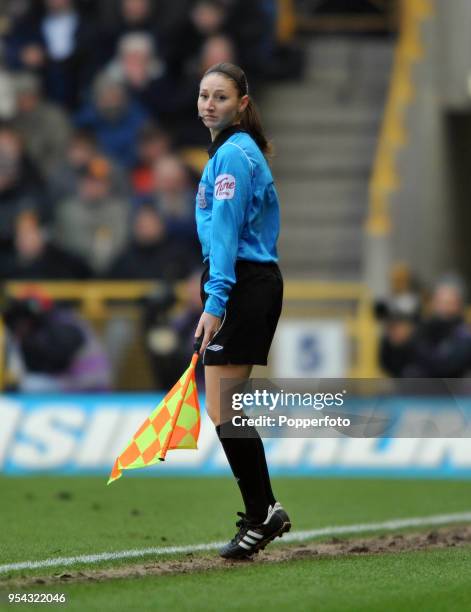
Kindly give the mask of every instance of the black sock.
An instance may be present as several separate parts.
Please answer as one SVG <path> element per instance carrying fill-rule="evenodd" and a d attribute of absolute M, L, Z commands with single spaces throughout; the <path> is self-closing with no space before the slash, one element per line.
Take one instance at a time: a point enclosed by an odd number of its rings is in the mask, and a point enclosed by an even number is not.
<path fill-rule="evenodd" d="M 276 502 L 272 489 L 270 477 L 266 459 L 265 451 L 264 447 L 263 442 L 257 430 L 254 428 L 257 436 L 256 439 L 258 443 L 259 463 L 259 469 L 262 471 L 266 497 L 270 505 L 274 505 Z"/>
<path fill-rule="evenodd" d="M 245 506 L 247 516 L 256 522 L 261 522 L 266 518 L 268 507 L 275 502 L 273 495 L 262 441 L 256 429 L 250 426 L 236 427 L 229 421 L 221 425 L 216 426 L 216 431 L 224 450 L 230 466 L 239 486 Z M 224 431 L 221 433 L 221 426 Z"/>

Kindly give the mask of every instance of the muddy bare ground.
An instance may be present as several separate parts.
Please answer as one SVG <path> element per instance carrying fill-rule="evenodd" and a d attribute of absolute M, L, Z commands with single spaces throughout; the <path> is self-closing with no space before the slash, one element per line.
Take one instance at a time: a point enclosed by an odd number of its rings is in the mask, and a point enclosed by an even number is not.
<path fill-rule="evenodd" d="M 0 580 L 0 588 L 10 587 L 25 588 L 40 585 L 55 585 L 82 582 L 98 582 L 112 579 L 192 573 L 234 568 L 249 563 L 265 564 L 304 559 L 315 559 L 321 557 L 340 557 L 348 555 L 379 554 L 404 552 L 471 545 L 471 525 L 436 529 L 418 533 L 390 534 L 358 539 L 343 539 L 334 537 L 325 542 L 300 544 L 283 547 L 273 547 L 259 554 L 252 560 L 232 562 L 218 558 L 216 552 L 211 556 L 199 556 L 189 553 L 179 560 L 149 561 L 111 568 L 103 568 L 80 570 L 73 570 L 41 576 L 32 576 L 10 575 Z"/>

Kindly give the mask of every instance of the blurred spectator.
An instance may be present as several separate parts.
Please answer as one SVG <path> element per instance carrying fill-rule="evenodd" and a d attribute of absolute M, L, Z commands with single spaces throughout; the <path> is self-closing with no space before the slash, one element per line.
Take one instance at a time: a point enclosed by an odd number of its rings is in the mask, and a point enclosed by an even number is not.
<path fill-rule="evenodd" d="M 192 243 L 168 235 L 164 219 L 154 207 L 148 204 L 143 204 L 137 209 L 133 222 L 131 244 L 117 259 L 112 267 L 108 276 L 115 279 L 161 279 L 171 282 L 185 277 L 194 266 L 198 256 Z"/>
<path fill-rule="evenodd" d="M 101 156 L 98 148 L 96 138 L 92 132 L 79 129 L 72 133 L 68 143 L 64 158 L 56 165 L 55 170 L 49 180 L 49 189 L 52 201 L 56 202 L 67 198 L 76 195 L 80 178 L 90 162 L 95 158 Z M 127 177 L 120 167 L 108 160 L 111 168 L 111 192 L 122 197 L 130 193 L 130 185 Z"/>
<path fill-rule="evenodd" d="M 91 27 L 82 17 L 77 9 L 73 0 L 43 0 L 40 10 L 31 10 L 18 18 L 7 39 L 8 55 L 11 67 L 35 72 L 43 78 L 45 90 L 48 98 L 69 108 L 74 108 L 78 103 L 80 91 L 87 80 L 90 67 L 89 55 L 94 46 L 92 42 L 93 36 Z"/>
<path fill-rule="evenodd" d="M 383 303 L 377 305 L 376 314 L 384 322 L 384 331 L 380 346 L 380 363 L 382 368 L 392 376 L 400 378 L 409 376 L 408 372 L 414 358 L 413 343 L 420 317 L 420 305 L 412 295 L 404 293 L 394 297 L 387 304 Z"/>
<path fill-rule="evenodd" d="M 149 196 L 155 188 L 154 174 L 153 169 L 155 165 L 162 157 L 170 152 L 171 146 L 171 140 L 168 134 L 155 126 L 149 124 L 143 127 L 139 135 L 137 149 L 138 161 L 132 172 L 131 177 L 132 187 L 134 192 L 138 197 Z"/>
<path fill-rule="evenodd" d="M 156 27 L 158 23 L 158 19 L 155 13 L 156 7 L 159 3 L 151 2 L 151 0 L 120 0 L 121 18 L 121 24 L 120 35 L 132 31 L 147 32 L 154 35 L 156 34 Z"/>
<path fill-rule="evenodd" d="M 16 356 L 17 372 L 17 390 L 23 392 L 61 392 L 84 391 L 105 391 L 110 389 L 110 370 L 107 357 L 92 330 L 85 321 L 70 311 L 56 306 L 44 292 L 30 289 L 17 299 L 10 299 L 3 314 L 8 331 L 7 340 L 7 351 L 12 361 L 12 356 Z"/>
<path fill-rule="evenodd" d="M 4 157 L 16 162 L 23 186 L 27 185 L 29 188 L 41 190 L 45 184 L 41 175 L 37 167 L 26 151 L 24 142 L 18 131 L 11 122 L 0 123 L 0 151 Z"/>
<path fill-rule="evenodd" d="M 391 267 L 389 279 L 391 297 L 387 299 L 378 299 L 375 303 L 374 307 L 376 317 L 380 320 L 385 320 L 389 323 L 395 321 L 407 321 L 418 323 L 421 314 L 422 304 L 425 297 L 425 293 L 419 281 L 408 264 L 404 262 L 397 262 Z"/>
<path fill-rule="evenodd" d="M 44 100 L 41 93 L 39 79 L 33 74 L 23 73 L 15 77 L 16 107 L 17 113 L 13 124 L 23 139 L 27 152 L 45 177 L 49 176 L 63 157 L 70 134 L 71 126 L 67 117 L 60 108 Z"/>
<path fill-rule="evenodd" d="M 194 63 L 194 58 L 200 55 L 203 44 L 208 37 L 225 32 L 224 26 L 228 18 L 229 12 L 224 0 L 197 0 L 177 25 L 172 37 L 173 45 L 169 45 L 168 58 L 172 72 L 189 75 L 193 72 L 191 68 Z"/>
<path fill-rule="evenodd" d="M 194 217 L 194 205 L 195 187 L 192 183 L 189 171 L 180 158 L 175 155 L 167 155 L 161 157 L 156 163 L 154 169 L 154 182 L 156 187 L 154 194 L 156 206 L 163 217 L 168 228 L 169 235 L 191 241 L 196 240 L 196 227 Z"/>
<path fill-rule="evenodd" d="M 471 332 L 464 320 L 464 286 L 457 276 L 444 277 L 436 286 L 432 298 L 429 316 L 417 326 L 410 320 L 400 327 L 387 328 L 381 343 L 380 357 L 382 367 L 393 376 L 405 378 L 457 378 L 465 376 L 471 368 Z"/>
<path fill-rule="evenodd" d="M 55 236 L 58 243 L 61 247 L 84 259 L 97 275 L 105 274 L 110 264 L 126 245 L 128 236 L 128 219 L 129 209 L 128 202 L 111 194 L 111 167 L 105 158 L 95 158 L 89 163 L 79 181 L 79 191 L 77 196 L 57 204 L 55 228 Z"/>
<path fill-rule="evenodd" d="M 5 46 L 5 60 L 8 67 L 14 69 L 40 70 L 44 62 L 44 54 L 41 35 L 37 28 L 43 13 L 43 4 L 34 0 L 9 1 L 4 8 L 4 14 L 7 25 L 4 42 Z"/>
<path fill-rule="evenodd" d="M 0 258 L 0 279 L 51 280 L 84 279 L 91 277 L 91 272 L 87 265 L 80 258 L 68 253 L 53 243 L 47 231 L 39 223 L 35 214 L 28 211 L 19 214 L 16 225 L 14 249 Z"/>
<path fill-rule="evenodd" d="M 432 298 L 430 315 L 419 329 L 418 334 L 416 351 L 417 375 L 429 377 L 447 377 L 451 378 L 465 376 L 471 367 L 471 332 L 464 320 L 465 296 L 465 289 L 461 280 L 454 276 L 448 276 L 440 281 L 435 288 Z"/>
<path fill-rule="evenodd" d="M 93 101 L 82 108 L 76 116 L 76 124 L 81 128 L 91 130 L 95 133 L 101 149 L 112 159 L 126 168 L 131 168 L 136 162 L 136 148 L 137 138 L 140 130 L 149 119 L 148 114 L 139 104 L 129 99 L 124 86 L 118 79 L 107 74 L 102 74 L 95 81 L 93 93 Z"/>
<path fill-rule="evenodd" d="M 155 50 L 162 53 L 162 35 L 161 4 L 160 0 L 156 2 L 151 0 L 120 0 L 116 3 L 119 5 L 119 14 L 117 22 L 110 26 L 110 20 L 106 18 L 100 34 L 100 45 L 96 52 L 102 66 L 110 61 L 115 55 L 118 48 L 118 42 L 126 35 L 132 33 L 139 33 L 147 35 L 150 39 Z"/>
<path fill-rule="evenodd" d="M 151 36 L 147 34 L 138 32 L 125 35 L 120 39 L 117 56 L 107 68 L 107 73 L 118 81 L 124 84 L 130 98 L 137 101 L 157 121 L 159 111 L 160 99 L 173 95 L 172 89 L 167 87 L 164 78 L 165 66 L 155 52 Z"/>
<path fill-rule="evenodd" d="M 164 389 L 171 388 L 175 382 L 188 365 L 188 357 L 193 351 L 194 333 L 202 311 L 202 306 L 200 294 L 200 285 L 201 269 L 196 269 L 187 279 L 185 285 L 186 299 L 182 310 L 174 314 L 169 311 L 174 302 L 167 294 L 151 296 L 147 301 L 144 313 L 144 328 L 147 348 L 149 352 L 154 379 L 155 387 Z M 204 369 L 201 362 L 197 362 L 196 375 L 197 385 L 201 391 L 204 387 Z"/>
<path fill-rule="evenodd" d="M 250 0 L 226 0 L 229 7 L 229 12 L 226 26 L 233 35 L 236 47 L 239 62 L 249 74 L 260 76 L 266 76 L 273 55 L 276 38 L 276 28 L 277 0 L 264 0 L 257 2 Z"/>
<path fill-rule="evenodd" d="M 231 39 L 223 35 L 213 35 L 206 40 L 202 47 L 199 62 L 198 71 L 200 76 L 204 75 L 209 68 L 220 63 L 236 63 L 235 47 Z"/>
<path fill-rule="evenodd" d="M 200 55 L 205 41 L 210 37 L 221 34 L 232 40 L 235 45 L 237 59 L 236 63 L 240 63 L 248 73 L 256 74 L 262 76 L 266 71 L 272 56 L 275 40 L 276 18 L 276 4 L 274 0 L 264 0 L 260 2 L 254 2 L 250 0 L 195 0 L 191 9 L 181 21 L 177 30 L 173 36 L 174 45 L 169 55 L 170 61 L 175 70 L 179 70 L 184 73 L 191 72 L 192 58 Z"/>
<path fill-rule="evenodd" d="M 129 97 L 140 104 L 153 119 L 156 124 L 161 123 L 170 132 L 176 128 L 190 116 L 195 120 L 195 99 L 197 88 L 197 83 L 187 79 L 179 78 L 168 71 L 161 58 L 157 57 L 150 35 L 142 33 L 133 33 L 125 35 L 119 42 L 118 54 L 114 61 L 107 67 L 106 73 L 124 84 Z"/>
<path fill-rule="evenodd" d="M 42 194 L 42 184 L 36 169 L 25 154 L 22 141 L 17 132 L 11 127 L 3 124 L 0 128 L 0 252 L 13 248 L 16 219 L 20 213 L 26 210 L 35 211 L 42 221 L 47 221 L 49 216 L 48 205 L 47 201 Z"/>

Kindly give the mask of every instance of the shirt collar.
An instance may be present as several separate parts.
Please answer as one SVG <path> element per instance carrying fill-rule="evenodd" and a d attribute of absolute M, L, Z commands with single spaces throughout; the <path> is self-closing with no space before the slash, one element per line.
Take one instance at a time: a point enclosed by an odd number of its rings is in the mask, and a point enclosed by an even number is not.
<path fill-rule="evenodd" d="M 239 125 L 233 125 L 226 128 L 220 132 L 214 141 L 213 141 L 208 149 L 208 153 L 210 158 L 214 157 L 217 151 L 230 137 L 236 133 L 243 132 L 247 132 Z"/>

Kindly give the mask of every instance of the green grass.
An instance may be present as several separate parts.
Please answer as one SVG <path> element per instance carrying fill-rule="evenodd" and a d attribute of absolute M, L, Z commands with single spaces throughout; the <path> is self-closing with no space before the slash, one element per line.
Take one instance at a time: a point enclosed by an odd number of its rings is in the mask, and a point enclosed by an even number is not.
<path fill-rule="evenodd" d="M 0 478 L 1 515 L 0 528 L 0 564 L 11 562 L 157 546 L 192 544 L 224 539 L 233 535 L 236 510 L 242 509 L 236 485 L 229 478 L 124 478 L 107 488 L 105 478 L 63 477 Z M 293 521 L 293 529 L 310 529 L 325 526 L 384 520 L 395 518 L 471 510 L 471 487 L 468 482 L 427 480 L 372 480 L 304 479 L 275 479 L 274 484 L 275 493 L 288 509 Z"/>
<path fill-rule="evenodd" d="M 244 564 L 239 567 L 208 572 L 70 584 L 58 587 L 29 587 L 27 592 L 66 592 L 68 600 L 66 610 L 112 610 L 116 612 L 131 610 L 245 610 L 310 610 L 360 612 L 424 610 L 428 612 L 469 610 L 471 598 L 470 564 L 471 547 L 379 555 L 325 557 L 273 564 Z M 0 564 L 19 561 L 148 547 L 199 543 L 230 538 L 234 532 L 235 510 L 242 509 L 236 485 L 228 478 L 131 478 L 126 475 L 119 483 L 106 487 L 106 478 L 72 477 L 44 477 L 0 478 Z M 295 530 L 451 512 L 469 511 L 471 507 L 471 488 L 469 482 L 428 480 L 403 480 L 286 478 L 274 480 L 275 493 L 291 513 Z M 7 606 L 2 583 L 13 577 L 62 572 L 61 567 L 0 574 L 0 609 L 30 609 L 32 604 Z M 102 565 L 130 564 L 131 559 Z"/>
<path fill-rule="evenodd" d="M 376 612 L 403 612 L 421 610 L 429 612 L 460 612 L 470 609 L 471 587 L 469 568 L 471 561 L 471 547 L 433 550 L 399 554 L 356 556 L 337 558 L 322 557 L 318 559 L 268 565 L 246 564 L 232 569 L 184 575 L 151 577 L 110 581 L 101 583 L 66 585 L 58 590 L 67 596 L 67 610 L 93 610 L 121 612 L 130 610 L 151 611 L 161 610 L 184 611 L 218 611 L 222 609 L 252 611 L 269 610 Z M 38 592 L 53 592 L 51 588 L 37 587 Z M 26 609 L 27 606 L 16 605 L 10 609 Z"/>

